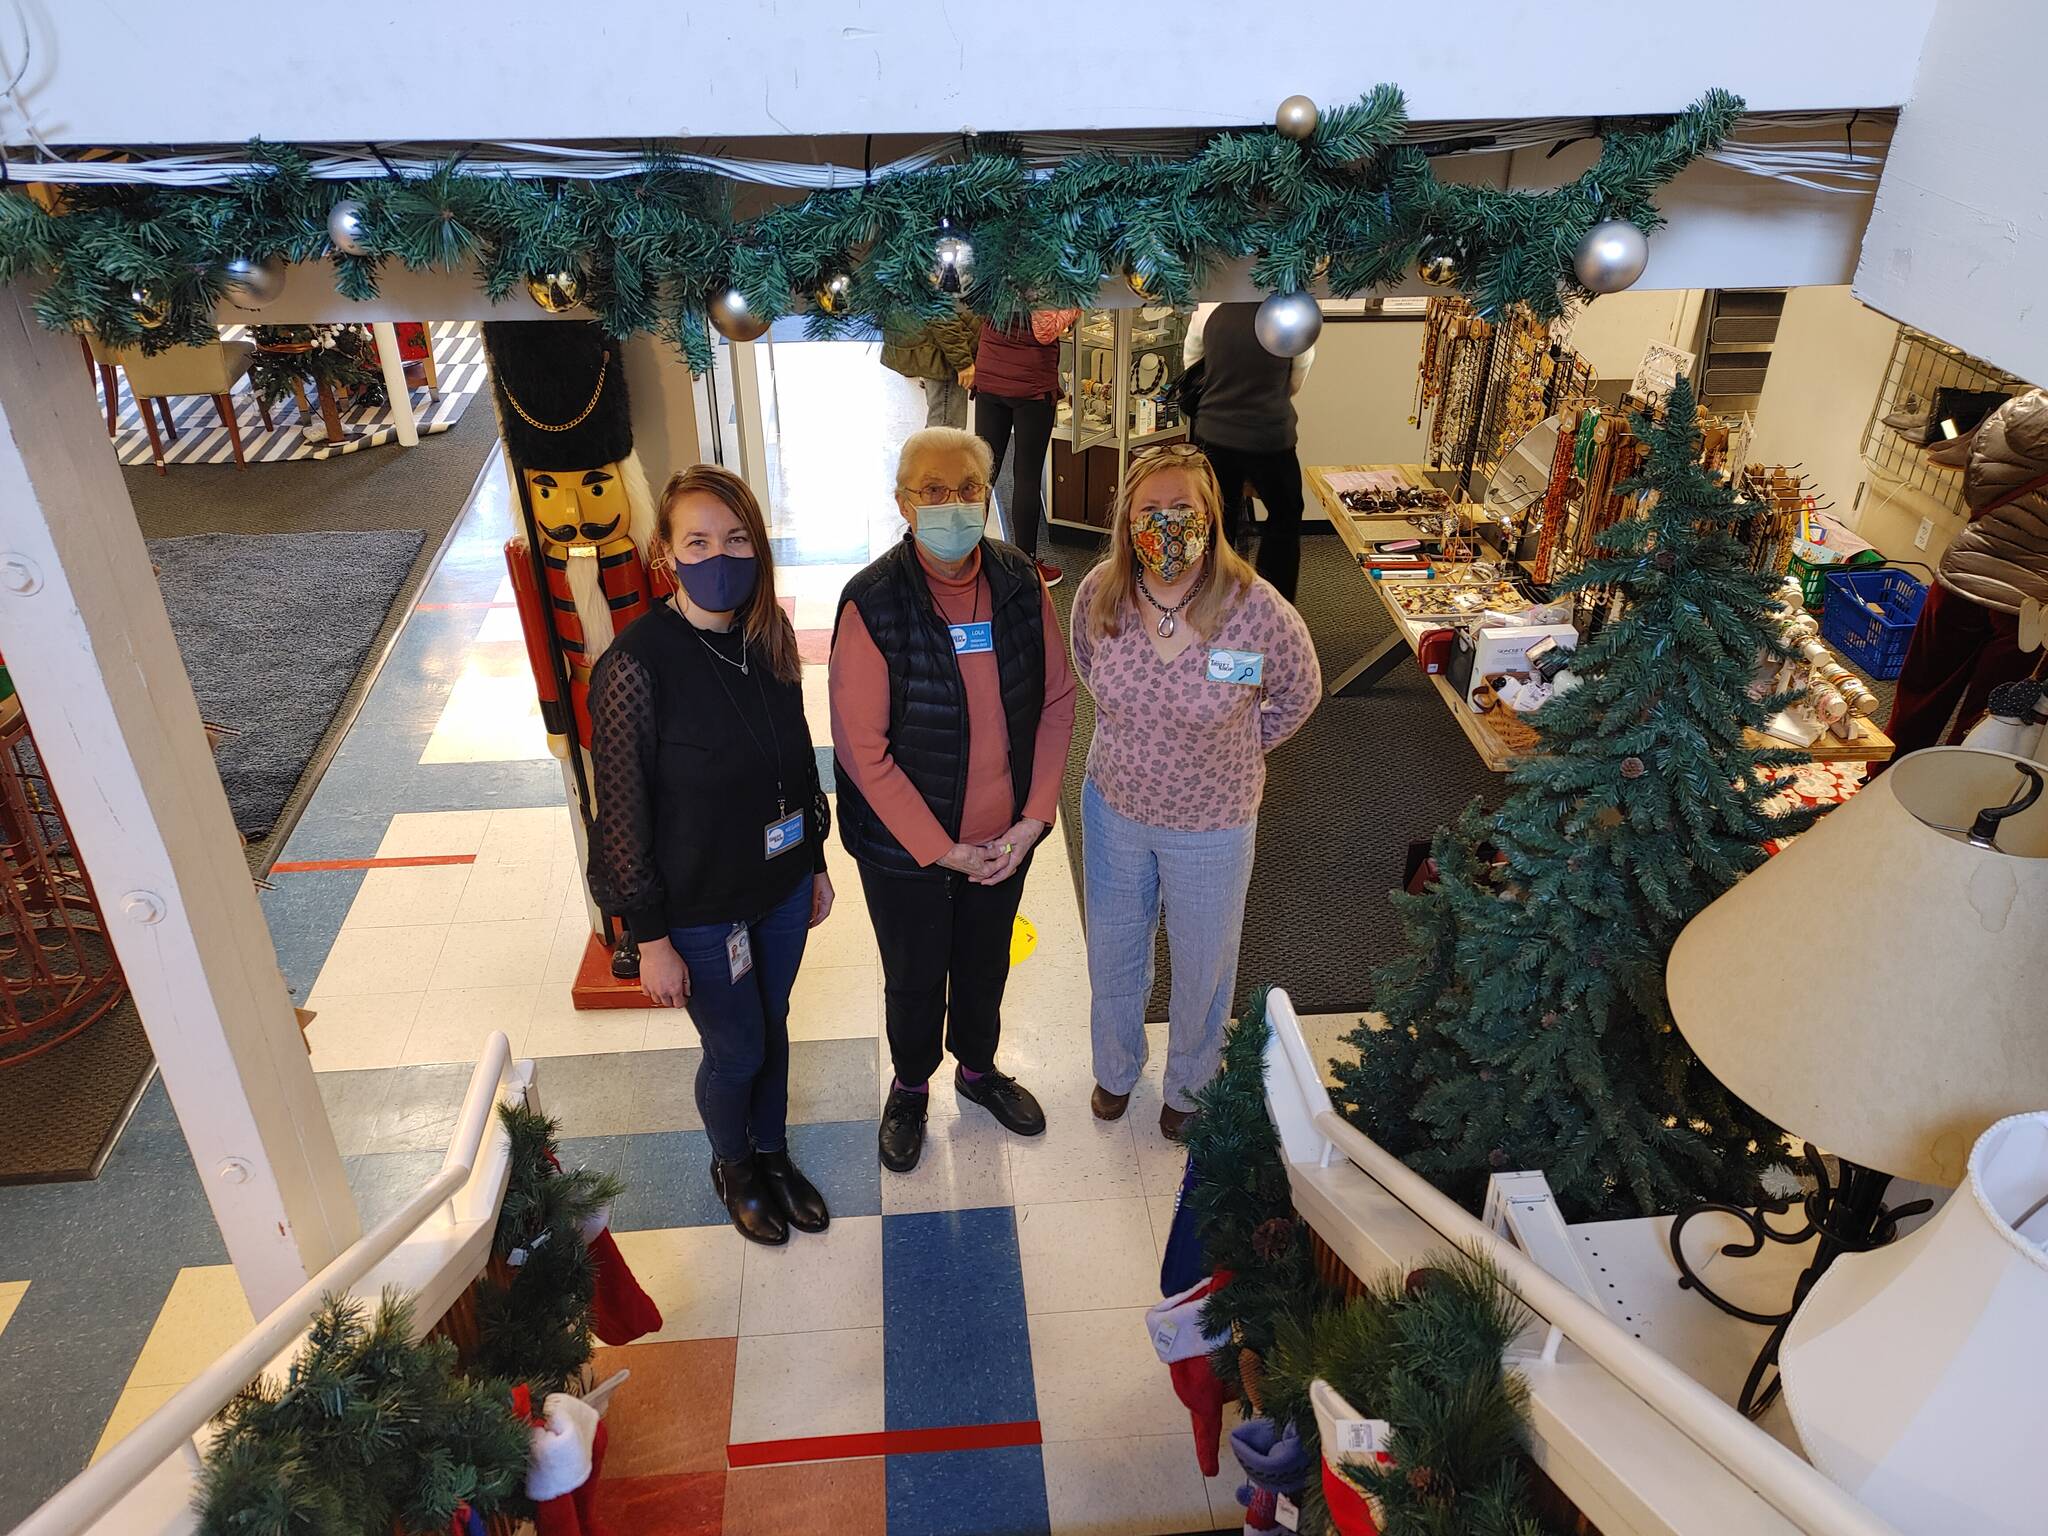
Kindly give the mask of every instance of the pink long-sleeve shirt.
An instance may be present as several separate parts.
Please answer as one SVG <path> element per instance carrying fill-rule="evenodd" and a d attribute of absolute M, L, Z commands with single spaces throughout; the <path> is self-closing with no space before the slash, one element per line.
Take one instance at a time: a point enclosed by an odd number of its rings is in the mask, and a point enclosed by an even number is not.
<path fill-rule="evenodd" d="M 1294 608 L 1265 579 L 1257 579 L 1227 615 L 1217 635 L 1196 637 L 1172 662 L 1162 662 L 1146 630 L 1147 618 L 1127 606 L 1120 634 L 1092 637 L 1084 618 L 1107 567 L 1098 564 L 1082 581 L 1073 601 L 1075 672 L 1096 699 L 1097 719 L 1085 771 L 1112 809 L 1131 820 L 1173 830 L 1208 831 L 1245 825 L 1255 817 L 1262 797 L 1266 755 L 1300 729 L 1315 709 L 1321 693 L 1320 667 L 1306 626 Z M 1253 653 L 1263 659 L 1259 685 L 1212 680 L 1212 655 L 1223 650 Z"/>

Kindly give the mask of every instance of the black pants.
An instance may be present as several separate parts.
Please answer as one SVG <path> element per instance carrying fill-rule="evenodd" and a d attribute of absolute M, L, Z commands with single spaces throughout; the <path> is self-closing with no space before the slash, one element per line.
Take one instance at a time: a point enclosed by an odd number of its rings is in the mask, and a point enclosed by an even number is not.
<path fill-rule="evenodd" d="M 1013 500 L 1009 513 L 1014 544 L 1035 558 L 1043 506 L 1043 468 L 1054 422 L 1054 401 L 1050 398 L 1022 399 L 979 393 L 974 396 L 974 432 L 989 444 L 993 456 L 992 481 L 1000 475 L 1013 431 L 1016 442 Z"/>
<path fill-rule="evenodd" d="M 884 970 L 887 1036 L 896 1078 L 910 1087 L 926 1082 L 942 1063 L 942 1044 L 969 1071 L 984 1072 L 993 1068 L 1000 1034 L 1000 1008 L 1008 976 L 1011 937 L 1029 862 L 998 886 L 980 886 L 949 870 L 918 876 L 893 876 L 862 865 L 860 872 Z"/>
<path fill-rule="evenodd" d="M 1223 495 L 1226 533 L 1234 543 L 1249 513 L 1244 487 L 1248 481 L 1268 513 L 1257 556 L 1257 570 L 1292 603 L 1297 593 L 1303 502 L 1301 471 L 1295 450 L 1253 451 L 1230 448 L 1204 442 L 1199 444 L 1215 469 Z"/>

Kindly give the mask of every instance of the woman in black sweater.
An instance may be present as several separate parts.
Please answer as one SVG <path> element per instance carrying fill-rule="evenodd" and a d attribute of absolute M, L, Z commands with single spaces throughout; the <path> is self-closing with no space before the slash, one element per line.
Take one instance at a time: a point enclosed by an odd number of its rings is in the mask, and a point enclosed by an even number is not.
<path fill-rule="evenodd" d="M 760 507 L 744 481 L 724 469 L 702 464 L 672 476 L 661 498 L 651 559 L 676 577 L 676 594 L 621 633 L 594 668 L 589 699 L 598 819 L 591 860 L 606 910 L 621 912 L 640 949 L 642 989 L 657 1006 L 687 1006 L 703 1043 L 695 1096 L 713 1149 L 712 1180 L 737 1229 L 757 1243 L 786 1243 L 789 1228 L 821 1232 L 830 1220 L 823 1196 L 792 1164 L 786 1145 L 789 998 L 810 928 L 825 920 L 834 900 L 824 854 L 829 815 L 803 710 L 794 627 L 776 601 L 771 553 Z"/>

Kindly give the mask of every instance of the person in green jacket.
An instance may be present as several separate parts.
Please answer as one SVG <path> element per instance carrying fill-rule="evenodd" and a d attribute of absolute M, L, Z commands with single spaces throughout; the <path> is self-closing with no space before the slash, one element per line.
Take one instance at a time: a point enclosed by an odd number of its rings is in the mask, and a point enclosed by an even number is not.
<path fill-rule="evenodd" d="M 966 427 L 968 418 L 969 394 L 974 382 L 974 361 L 981 325 L 979 317 L 960 307 L 953 314 L 907 331 L 885 326 L 882 362 L 886 367 L 920 383 L 927 398 L 927 426 Z"/>

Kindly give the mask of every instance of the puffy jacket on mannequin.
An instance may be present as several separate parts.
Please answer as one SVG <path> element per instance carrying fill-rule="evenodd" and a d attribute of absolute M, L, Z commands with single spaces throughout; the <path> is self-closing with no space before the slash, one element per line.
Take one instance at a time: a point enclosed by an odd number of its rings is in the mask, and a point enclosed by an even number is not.
<path fill-rule="evenodd" d="M 1940 564 L 1937 578 L 1951 591 L 2004 614 L 2017 614 L 2024 597 L 2048 605 L 2048 478 L 2048 391 L 2034 389 L 1998 408 L 1980 427 L 1971 446 L 1965 472 L 1965 498 L 1973 520 L 1955 539 Z"/>

